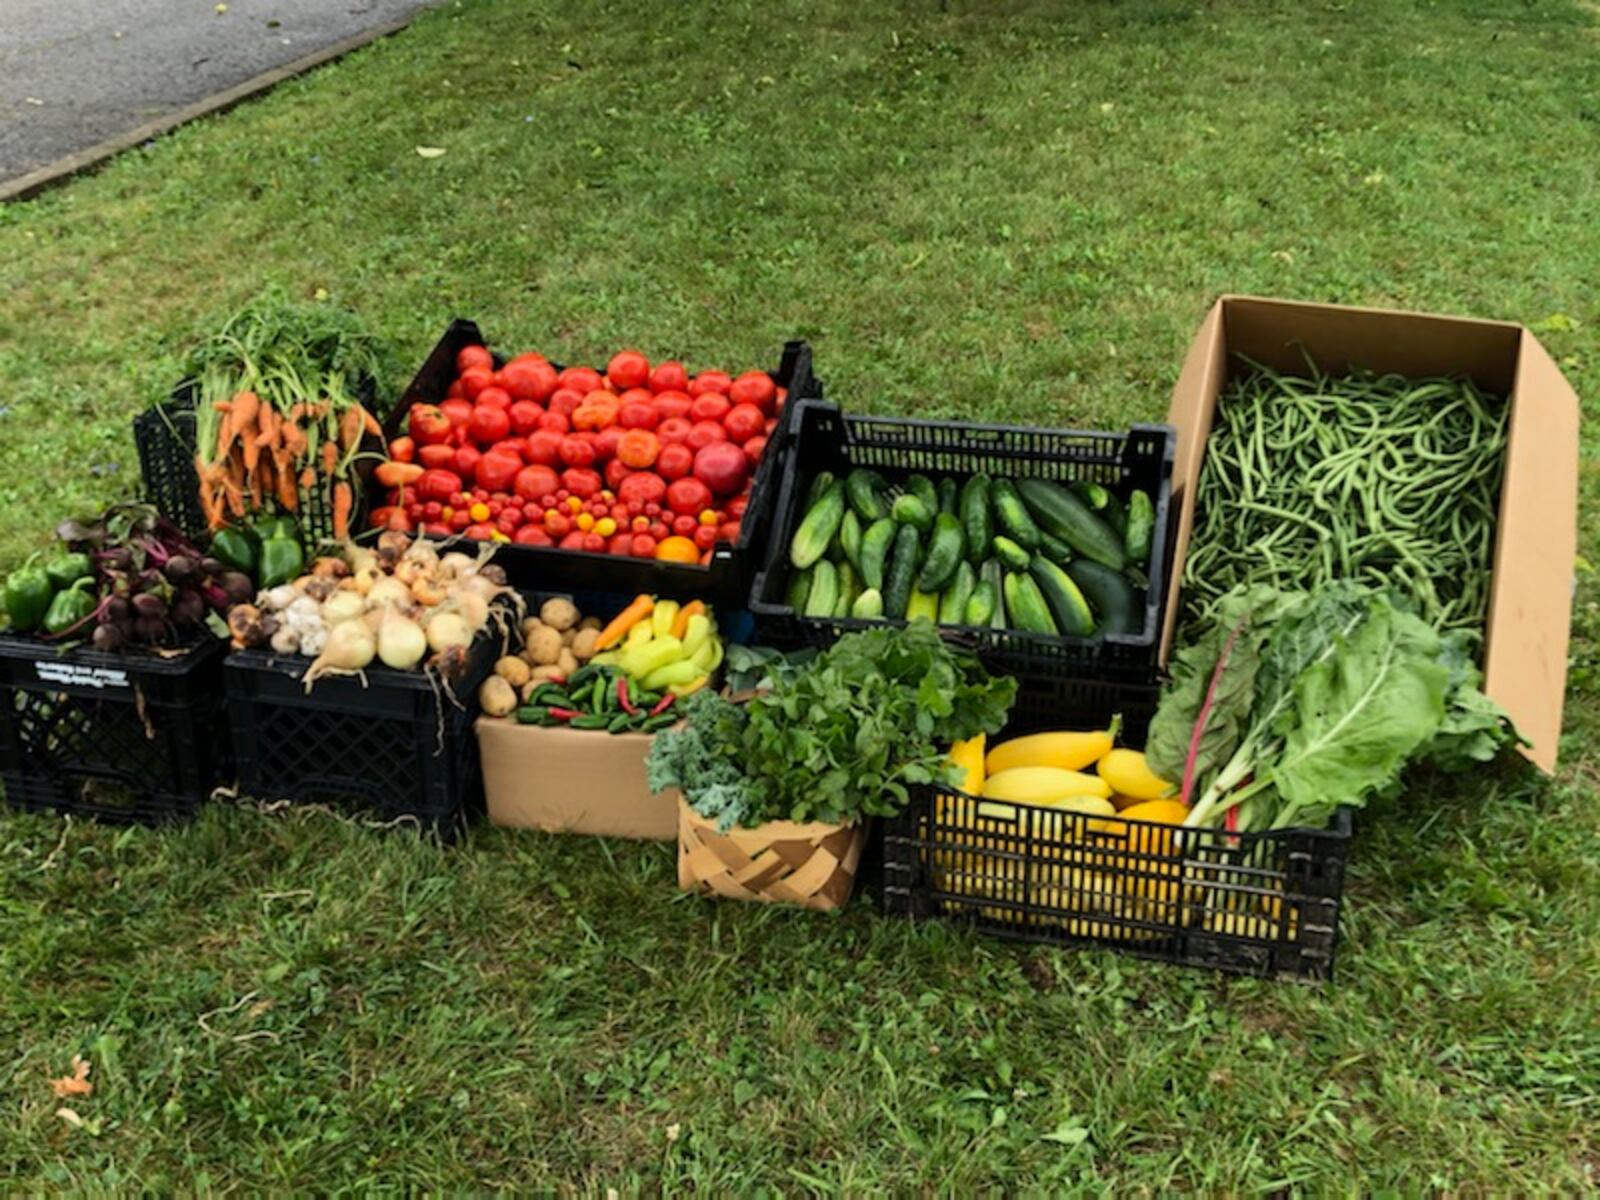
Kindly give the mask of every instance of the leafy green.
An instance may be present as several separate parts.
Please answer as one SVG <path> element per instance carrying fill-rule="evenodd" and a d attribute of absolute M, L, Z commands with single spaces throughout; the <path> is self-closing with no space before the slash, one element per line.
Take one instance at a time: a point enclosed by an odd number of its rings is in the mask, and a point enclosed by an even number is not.
<path fill-rule="evenodd" d="M 703 815 L 717 820 L 723 831 L 742 820 L 759 803 L 754 785 L 737 764 L 736 749 L 745 720 L 745 711 L 709 689 L 694 693 L 684 704 L 685 721 L 682 725 L 656 734 L 646 758 L 646 781 L 653 793 L 677 787 Z"/>

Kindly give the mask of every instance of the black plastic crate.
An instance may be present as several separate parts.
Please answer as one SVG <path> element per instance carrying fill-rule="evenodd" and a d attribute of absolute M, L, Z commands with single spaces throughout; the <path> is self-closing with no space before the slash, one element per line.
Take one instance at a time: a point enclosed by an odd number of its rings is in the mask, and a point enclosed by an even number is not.
<path fill-rule="evenodd" d="M 657 595 L 743 606 L 748 595 L 751 578 L 762 557 L 771 521 L 792 413 L 800 400 L 822 398 L 822 382 L 813 375 L 811 348 L 803 341 L 787 342 L 778 367 L 769 372 L 775 383 L 788 390 L 785 408 L 756 471 L 736 544 L 717 543 L 710 564 L 683 564 L 516 544 L 501 545 L 494 560 L 506 570 L 510 584 L 523 589 L 560 589 Z M 456 376 L 456 356 L 463 346 L 487 343 L 476 323 L 459 318 L 450 325 L 384 423 L 387 440 L 401 435 L 413 403 L 440 404 Z M 503 365 L 505 356 L 495 353 L 496 366 Z"/>
<path fill-rule="evenodd" d="M 432 672 L 398 671 L 376 664 L 359 677 L 321 677 L 308 693 L 302 681 L 313 660 L 256 649 L 229 656 L 224 673 L 241 793 L 262 801 L 288 800 L 362 810 L 385 820 L 413 819 L 420 828 L 450 841 L 483 807 L 482 783 L 473 724 L 479 710 L 476 692 L 507 645 L 507 636 L 491 625 L 473 643 L 468 669 L 452 693 Z"/>
<path fill-rule="evenodd" d="M 222 666 L 226 644 L 211 638 L 171 657 L 148 652 L 109 654 L 84 646 L 64 651 L 27 637 L 0 636 L 0 771 L 8 804 L 28 811 L 50 811 L 118 823 L 154 824 L 191 817 L 229 770 L 222 698 Z"/>
<path fill-rule="evenodd" d="M 194 541 L 205 546 L 211 535 L 199 499 L 199 478 L 195 468 L 196 444 L 195 386 L 187 381 L 175 388 L 172 399 L 137 414 L 132 424 L 146 498 Z M 308 549 L 314 550 L 319 542 L 333 538 L 332 485 L 319 471 L 312 486 L 299 488 L 299 511 L 293 514 L 301 526 Z M 353 535 L 365 529 L 372 462 L 367 460 L 355 467 L 356 502 L 348 524 Z M 365 380 L 360 388 L 362 403 L 372 412 L 375 402 L 375 383 Z M 366 434 L 361 445 L 363 453 L 379 454 L 383 449 L 378 439 Z"/>
<path fill-rule="evenodd" d="M 750 608 L 755 617 L 758 640 L 780 647 L 827 646 L 844 633 L 885 623 L 851 618 L 811 618 L 800 615 L 785 602 L 790 573 L 788 550 L 811 480 L 824 469 L 841 477 L 853 467 L 871 467 L 895 483 L 914 473 L 962 476 L 978 472 L 1099 483 L 1124 497 L 1134 488 L 1143 488 L 1155 504 L 1155 526 L 1142 626 L 1133 634 L 1098 634 L 1087 638 L 945 626 L 951 637 L 971 645 L 992 670 L 1045 681 L 1062 676 L 1151 684 L 1158 680 L 1158 655 L 1171 554 L 1169 519 L 1176 434 L 1170 425 L 1135 425 L 1126 433 L 1068 431 L 843 414 L 836 405 L 814 401 L 800 404 L 791 421 L 765 561 L 752 586 Z"/>

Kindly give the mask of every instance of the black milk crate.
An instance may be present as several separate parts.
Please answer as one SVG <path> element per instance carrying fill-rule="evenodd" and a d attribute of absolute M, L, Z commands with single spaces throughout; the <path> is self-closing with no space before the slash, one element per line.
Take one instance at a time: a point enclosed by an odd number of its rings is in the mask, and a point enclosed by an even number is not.
<path fill-rule="evenodd" d="M 483 808 L 482 782 L 473 723 L 479 712 L 477 692 L 506 646 L 506 636 L 491 624 L 473 643 L 466 672 L 454 689 L 447 689 L 434 672 L 400 671 L 375 664 L 360 676 L 330 676 L 317 679 L 308 693 L 302 680 L 313 660 L 256 649 L 229 656 L 224 674 L 241 794 L 263 801 L 286 800 L 360 810 L 386 821 L 409 820 L 449 841 Z"/>
<path fill-rule="evenodd" d="M 776 384 L 787 389 L 786 405 L 756 471 L 736 544 L 717 543 L 710 564 L 685 564 L 511 543 L 500 545 L 494 557 L 515 587 L 531 590 L 559 589 L 653 595 L 743 606 L 769 530 L 793 409 L 802 399 L 821 399 L 824 385 L 812 372 L 812 351 L 804 340 L 786 343 L 778 368 L 768 372 Z M 456 356 L 465 345 L 487 344 L 476 322 L 457 318 L 447 329 L 383 425 L 388 441 L 402 434 L 413 403 L 440 404 L 456 376 Z M 495 352 L 496 367 L 504 364 L 505 356 Z"/>
<path fill-rule="evenodd" d="M 1069 431 L 845 414 L 834 404 L 816 401 L 802 403 L 792 417 L 764 568 L 756 576 L 749 598 L 759 641 L 783 648 L 829 645 L 845 633 L 892 621 L 803 617 L 785 602 L 790 573 L 788 546 L 799 523 L 811 480 L 824 469 L 842 478 L 853 467 L 871 467 L 895 484 L 914 474 L 964 476 L 983 471 L 992 475 L 1029 476 L 1060 482 L 1096 482 L 1125 498 L 1136 487 L 1147 491 L 1155 507 L 1155 523 L 1141 628 L 1136 633 L 1054 637 L 1020 631 L 945 627 L 953 639 L 969 643 L 992 671 L 1045 680 L 1063 676 L 1155 684 L 1171 552 L 1169 519 L 1176 434 L 1170 425 L 1135 425 L 1126 433 Z"/>
<path fill-rule="evenodd" d="M 0 707 L 0 772 L 8 804 L 18 808 L 94 818 L 108 822 L 154 824 L 192 817 L 228 769 L 222 698 L 222 665 L 227 643 L 212 637 L 172 656 L 143 651 L 107 654 L 82 645 L 65 652 L 29 637 L 0 636 L 0 679 L 5 695 Z"/>
<path fill-rule="evenodd" d="M 188 536 L 202 546 L 209 542 L 210 532 L 199 499 L 199 479 L 194 462 L 197 446 L 194 383 L 186 382 L 176 387 L 170 400 L 147 409 L 134 417 L 133 428 L 145 497 Z M 332 484 L 318 471 L 312 486 L 299 488 L 299 510 L 293 515 L 300 524 L 307 548 L 314 551 L 319 542 L 333 539 Z M 364 529 L 372 462 L 367 460 L 355 468 L 355 505 L 348 525 L 353 534 Z M 362 402 L 371 412 L 376 402 L 375 383 L 365 380 L 360 389 Z M 378 439 L 366 434 L 361 452 L 377 455 L 383 451 Z"/>

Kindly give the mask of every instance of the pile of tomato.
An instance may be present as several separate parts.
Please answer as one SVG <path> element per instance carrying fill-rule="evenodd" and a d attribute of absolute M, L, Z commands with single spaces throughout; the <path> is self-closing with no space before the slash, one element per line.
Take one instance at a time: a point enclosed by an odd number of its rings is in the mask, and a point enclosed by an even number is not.
<path fill-rule="evenodd" d="M 690 376 L 680 361 L 651 362 L 636 350 L 614 354 L 603 374 L 583 365 L 558 370 L 539 353 L 522 353 L 497 369 L 487 347 L 469 344 L 456 355 L 457 375 L 441 403 L 413 405 L 404 435 L 393 440 L 375 478 L 388 490 L 387 504 L 371 513 L 376 527 L 690 563 L 707 562 L 717 541 L 736 541 L 753 477 L 787 397 L 765 371 L 750 371 L 735 377 L 712 369 Z"/>

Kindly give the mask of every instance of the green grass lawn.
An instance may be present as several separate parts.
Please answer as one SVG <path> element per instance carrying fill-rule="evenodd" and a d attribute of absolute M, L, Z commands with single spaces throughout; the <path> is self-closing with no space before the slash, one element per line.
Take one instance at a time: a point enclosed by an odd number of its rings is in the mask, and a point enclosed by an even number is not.
<path fill-rule="evenodd" d="M 773 360 L 784 338 L 809 337 L 832 396 L 858 409 L 1091 426 L 1160 418 L 1187 338 L 1216 293 L 1240 291 L 1509 317 L 1535 327 L 1585 396 L 1599 396 L 1600 18 L 1593 5 L 1555 2 L 1177 3 L 650 4 L 466 0 L 237 112 L 189 127 L 32 203 L 0 207 L 0 565 L 41 544 L 62 512 L 107 502 L 135 484 L 129 418 L 172 382 L 185 339 L 271 280 L 356 305 L 416 363 L 453 314 L 474 315 L 498 344 L 584 361 L 626 344 L 732 369 Z M 193 827 L 159 834 L 0 816 L 0 1178 L 21 1189 L 466 1187 L 753 1191 L 1103 1188 L 1569 1190 L 1600 1185 L 1600 806 L 1600 591 L 1586 572 L 1578 594 L 1567 744 L 1555 781 L 1513 768 L 1418 787 L 1363 822 L 1348 889 L 1338 979 L 1326 990 L 1223 978 L 1100 954 L 1011 947 L 948 927 L 887 922 L 861 903 L 837 920 L 677 895 L 671 848 L 478 830 L 450 851 L 306 811 L 280 816 L 219 804 Z M 48 1085 L 80 1053 L 97 1087 L 66 1122 Z M 1600 533 L 1593 401 L 1584 435 L 1584 545 Z"/>

